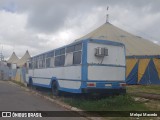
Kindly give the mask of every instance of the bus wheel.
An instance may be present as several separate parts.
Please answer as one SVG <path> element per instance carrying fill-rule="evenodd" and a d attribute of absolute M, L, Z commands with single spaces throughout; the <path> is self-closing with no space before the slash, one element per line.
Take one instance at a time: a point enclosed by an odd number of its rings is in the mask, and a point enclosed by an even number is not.
<path fill-rule="evenodd" d="M 54 96 L 56 96 L 60 95 L 60 93 L 58 89 L 58 86 L 56 81 L 55 80 L 52 84 L 52 92 Z"/>
<path fill-rule="evenodd" d="M 33 84 L 31 83 L 33 83 L 31 78 L 29 81 L 28 87 L 31 88 L 32 88 Z"/>
<path fill-rule="evenodd" d="M 29 81 L 28 87 L 31 89 L 36 89 L 36 88 L 33 84 L 33 82 L 31 78 Z"/>

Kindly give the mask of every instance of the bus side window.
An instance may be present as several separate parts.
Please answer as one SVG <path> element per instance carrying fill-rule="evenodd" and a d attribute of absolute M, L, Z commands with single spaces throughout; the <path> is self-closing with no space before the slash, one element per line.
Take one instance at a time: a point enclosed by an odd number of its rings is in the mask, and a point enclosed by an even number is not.
<path fill-rule="evenodd" d="M 82 43 L 77 44 L 72 46 L 67 47 L 66 50 L 66 56 L 65 65 L 80 64 L 81 64 L 81 57 Z"/>
<path fill-rule="evenodd" d="M 73 64 L 81 64 L 81 51 L 77 52 L 74 52 L 73 55 Z"/>
<path fill-rule="evenodd" d="M 42 68 L 43 66 L 43 61 L 41 60 L 39 60 L 39 68 Z"/>
<path fill-rule="evenodd" d="M 60 50 L 56 50 L 55 52 L 55 56 L 60 55 Z"/>
<path fill-rule="evenodd" d="M 65 48 L 61 48 L 63 49 L 57 50 L 55 52 L 55 57 L 56 55 L 55 59 L 54 63 L 56 63 L 53 65 L 58 66 L 64 66 L 65 60 Z"/>
<path fill-rule="evenodd" d="M 54 58 L 53 56 L 50 60 L 50 67 L 54 67 Z"/>
<path fill-rule="evenodd" d="M 35 68 L 39 69 L 38 68 L 38 61 L 35 62 L 36 64 Z"/>
<path fill-rule="evenodd" d="M 65 54 L 65 48 L 63 48 L 60 50 L 60 54 Z"/>
<path fill-rule="evenodd" d="M 45 57 L 42 61 L 42 68 L 45 68 Z"/>
<path fill-rule="evenodd" d="M 60 58 L 60 66 L 64 66 L 65 60 L 65 55 L 61 55 Z"/>
<path fill-rule="evenodd" d="M 46 68 L 54 67 L 54 57 L 50 57 L 52 58 L 47 58 L 46 61 Z"/>
<path fill-rule="evenodd" d="M 82 49 L 82 43 L 75 45 L 75 51 L 78 51 Z"/>
<path fill-rule="evenodd" d="M 58 57 L 55 57 L 55 61 L 53 62 L 55 62 L 55 66 L 59 66 L 60 64 L 60 56 L 56 56 Z"/>
<path fill-rule="evenodd" d="M 65 55 L 63 55 L 55 57 L 55 66 L 64 66 L 65 60 Z"/>
<path fill-rule="evenodd" d="M 32 63 L 29 63 L 29 69 L 32 69 Z"/>
<path fill-rule="evenodd" d="M 46 61 L 46 67 L 49 68 L 50 66 L 50 64 L 51 58 L 47 58 Z"/>
<path fill-rule="evenodd" d="M 54 57 L 54 51 L 52 51 L 46 54 L 46 58 L 53 57 Z"/>
<path fill-rule="evenodd" d="M 71 53 L 66 53 L 65 64 L 65 66 L 70 65 L 74 64 L 73 63 L 73 52 L 69 52 Z"/>
<path fill-rule="evenodd" d="M 66 48 L 66 53 L 74 52 L 74 46 L 70 46 Z"/>

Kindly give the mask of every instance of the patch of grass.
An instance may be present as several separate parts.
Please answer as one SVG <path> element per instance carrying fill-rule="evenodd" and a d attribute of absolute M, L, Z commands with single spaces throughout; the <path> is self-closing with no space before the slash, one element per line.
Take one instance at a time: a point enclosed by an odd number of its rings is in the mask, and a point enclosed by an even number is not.
<path fill-rule="evenodd" d="M 135 102 L 133 98 L 129 95 L 124 95 L 126 96 L 120 95 L 122 96 L 117 96 L 111 97 L 100 99 L 93 99 L 77 98 L 65 98 L 64 101 L 65 102 L 71 105 L 72 106 L 88 111 L 131 111 L 135 110 L 137 111 L 144 110 L 148 110 L 146 106 L 143 103 Z"/>
<path fill-rule="evenodd" d="M 148 93 L 159 94 L 160 92 L 160 86 L 158 85 L 130 85 L 132 86 L 127 86 L 127 91 L 128 93 L 135 92 L 144 92 Z"/>
<path fill-rule="evenodd" d="M 160 111 L 160 101 L 158 100 L 151 100 L 148 102 L 144 104 L 149 108 L 151 109 L 149 110 L 156 111 Z"/>
<path fill-rule="evenodd" d="M 160 90 L 160 85 L 148 85 L 144 86 L 146 85 L 141 86 L 147 89 L 149 89 Z"/>

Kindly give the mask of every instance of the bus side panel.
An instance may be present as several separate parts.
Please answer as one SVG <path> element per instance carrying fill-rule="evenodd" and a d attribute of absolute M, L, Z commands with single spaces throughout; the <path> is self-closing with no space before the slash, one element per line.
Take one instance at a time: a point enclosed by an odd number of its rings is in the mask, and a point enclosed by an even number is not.
<path fill-rule="evenodd" d="M 33 84 L 33 85 L 38 86 L 51 88 L 50 81 L 51 83 L 51 78 L 49 78 L 37 77 L 38 78 L 35 77 L 32 78 Z"/>
<path fill-rule="evenodd" d="M 58 79 L 62 78 L 63 79 L 79 79 L 80 81 L 81 77 L 81 66 L 67 66 L 69 67 L 65 66 L 67 67 L 60 67 L 52 68 L 38 69 L 34 70 L 34 77 L 45 77 L 49 78 L 56 77 Z"/>
<path fill-rule="evenodd" d="M 80 89 L 81 83 L 81 81 L 77 81 L 79 80 L 75 81 L 62 80 L 58 80 L 58 82 L 61 88 L 75 89 Z"/>
<path fill-rule="evenodd" d="M 89 66 L 88 69 L 88 79 L 91 80 L 101 80 L 116 81 L 124 81 L 125 72 L 125 68 L 123 67 L 119 67 L 103 66 Z"/>
<path fill-rule="evenodd" d="M 81 66 L 67 66 L 65 67 L 48 68 L 44 69 L 36 69 L 34 70 L 34 74 L 32 77 L 31 75 L 32 79 L 34 85 L 40 86 L 44 85 L 44 87 L 49 86 L 47 87 L 51 87 L 50 85 L 52 77 L 56 77 L 56 78 L 58 81 L 59 87 L 71 89 L 73 88 L 75 89 L 79 89 L 80 87 L 80 83 L 82 83 L 77 81 L 79 80 L 80 82 L 81 78 Z M 29 70 L 30 72 L 28 73 L 32 73 L 33 70 Z"/>
<path fill-rule="evenodd" d="M 104 44 L 96 43 L 88 43 L 88 52 L 87 61 L 89 65 L 88 66 L 88 79 L 91 80 L 100 80 L 117 81 L 125 81 L 125 57 L 124 46 L 116 46 Z M 100 57 L 99 56 L 95 56 L 95 48 L 99 48 L 97 47 L 104 48 L 108 49 L 108 56 Z"/>
<path fill-rule="evenodd" d="M 114 46 L 105 44 L 93 43 L 88 43 L 88 51 L 87 62 L 93 64 L 105 64 L 120 65 L 125 66 L 125 57 L 124 46 Z M 108 56 L 105 56 L 103 60 L 103 57 L 96 57 L 95 54 L 95 48 L 98 48 L 96 47 L 107 48 L 108 50 Z"/>

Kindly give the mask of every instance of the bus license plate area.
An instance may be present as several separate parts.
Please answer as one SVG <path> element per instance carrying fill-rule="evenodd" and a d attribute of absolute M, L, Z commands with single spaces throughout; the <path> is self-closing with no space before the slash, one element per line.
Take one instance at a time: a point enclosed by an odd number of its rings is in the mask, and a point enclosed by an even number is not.
<path fill-rule="evenodd" d="M 112 84 L 105 84 L 105 87 L 112 87 Z"/>

